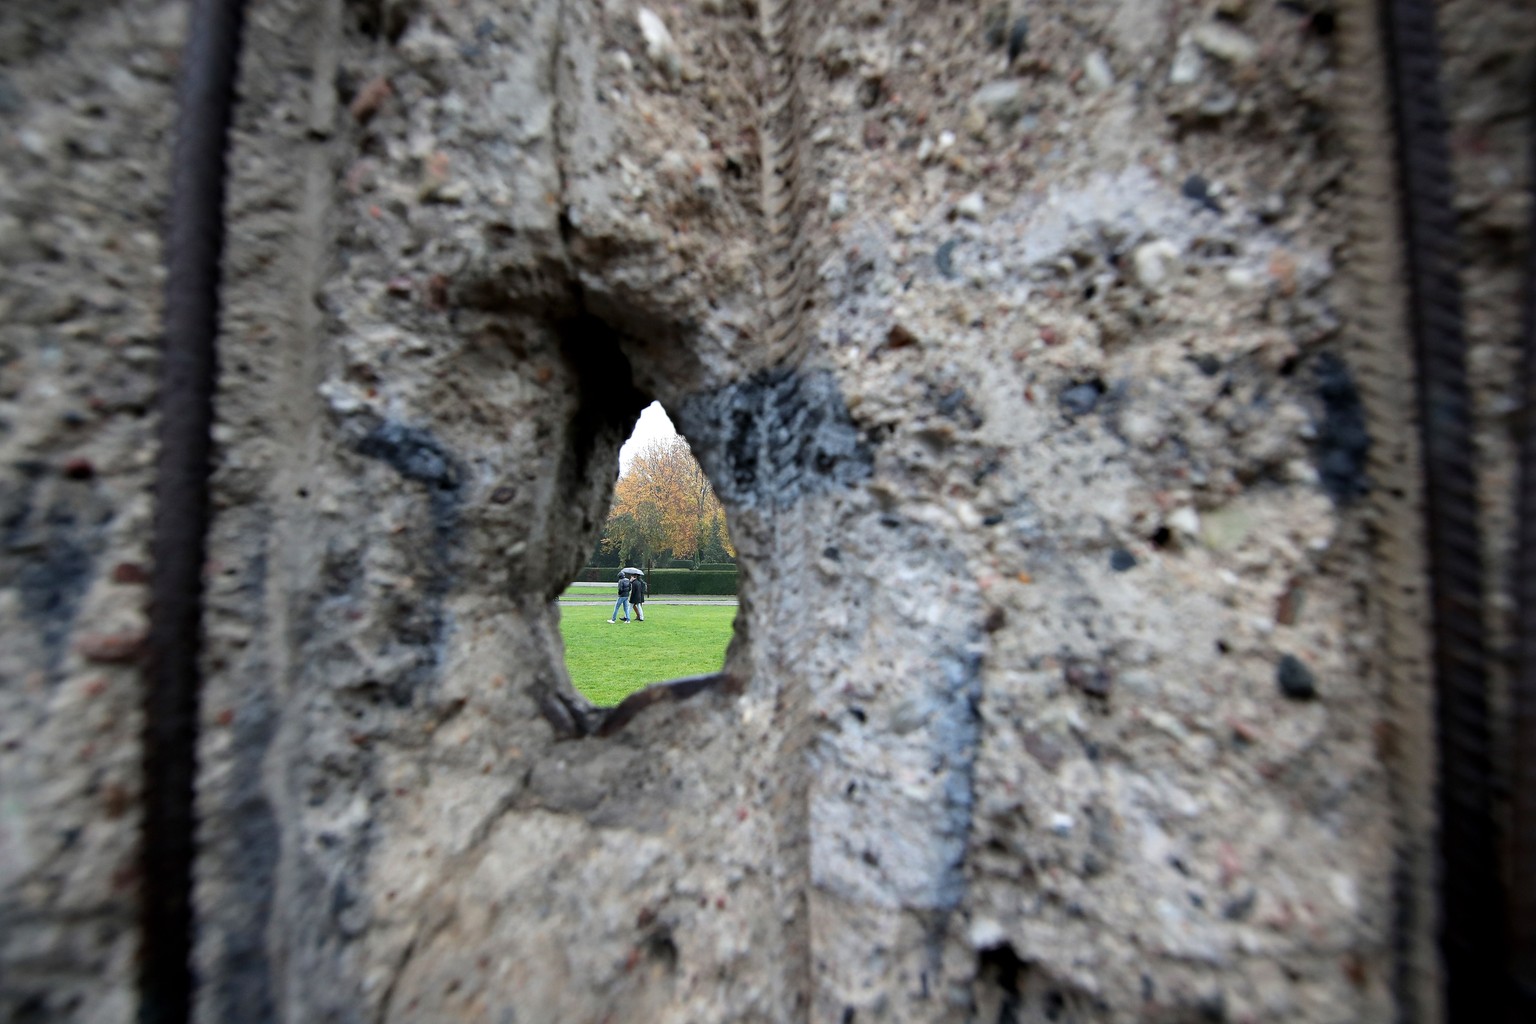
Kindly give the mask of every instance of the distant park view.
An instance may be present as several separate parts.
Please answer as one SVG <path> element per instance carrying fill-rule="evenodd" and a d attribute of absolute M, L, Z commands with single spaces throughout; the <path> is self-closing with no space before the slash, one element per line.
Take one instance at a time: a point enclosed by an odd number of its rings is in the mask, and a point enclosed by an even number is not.
<path fill-rule="evenodd" d="M 588 564 L 559 598 L 567 668 L 575 687 L 598 706 L 612 705 L 649 683 L 719 671 L 731 636 L 737 607 L 737 568 L 724 509 L 700 466 L 659 405 L 654 404 L 642 415 L 635 434 L 623 448 L 613 504 Z M 643 582 L 620 587 L 620 575 Z"/>
<path fill-rule="evenodd" d="M 724 510 L 702 469 L 682 436 L 648 440 L 634 452 L 617 483 L 614 501 L 594 555 L 594 564 L 636 565 L 648 570 L 657 567 L 697 569 L 704 563 L 734 565 L 735 551 L 731 543 Z"/>

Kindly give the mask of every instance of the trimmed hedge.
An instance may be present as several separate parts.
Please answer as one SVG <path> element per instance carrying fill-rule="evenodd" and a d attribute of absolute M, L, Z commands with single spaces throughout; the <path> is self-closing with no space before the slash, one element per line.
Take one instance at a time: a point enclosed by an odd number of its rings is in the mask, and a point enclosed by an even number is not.
<path fill-rule="evenodd" d="M 730 562 L 724 563 L 700 563 L 696 571 L 709 571 L 732 572 L 738 571 L 738 567 L 736 563 Z"/>
<path fill-rule="evenodd" d="M 738 574 L 734 572 L 709 572 L 680 569 L 658 569 L 646 574 L 649 595 L 735 595 L 737 591 Z"/>
<path fill-rule="evenodd" d="M 591 556 L 588 562 L 589 567 L 611 567 L 615 569 L 620 568 L 619 551 L 603 552 L 600 539 L 595 545 Z"/>

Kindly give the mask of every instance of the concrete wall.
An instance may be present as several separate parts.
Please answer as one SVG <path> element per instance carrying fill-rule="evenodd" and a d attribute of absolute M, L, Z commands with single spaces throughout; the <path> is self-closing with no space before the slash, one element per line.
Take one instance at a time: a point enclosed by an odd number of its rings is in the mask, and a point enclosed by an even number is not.
<path fill-rule="evenodd" d="M 1416 798 L 1394 767 L 1362 404 L 1354 374 L 1371 325 L 1360 319 L 1338 36 L 1304 6 L 1249 1 L 803 4 L 789 30 L 738 0 L 656 3 L 649 36 L 632 2 L 258 0 L 250 8 L 232 165 L 203 714 L 198 1015 L 203 1021 L 1386 1020 L 1395 1016 L 1393 865 L 1423 831 L 1392 809 Z M 0 622 L 0 1008 L 13 1020 L 120 1021 L 132 1015 L 140 644 L 168 123 L 182 5 L 127 0 L 39 15 L 0 12 L 0 128 L 17 143 L 0 156 L 3 561 Z M 626 432 L 652 397 L 676 419 L 726 502 L 743 570 L 742 608 L 722 680 L 659 692 L 621 721 L 587 708 L 565 678 L 554 598 L 592 549 Z M 1456 37 L 1462 118 L 1474 124 L 1488 96 L 1523 111 L 1507 33 Z M 1494 328 L 1521 242 L 1482 258 L 1490 367 L 1512 343 Z M 1497 232 L 1521 148 L 1475 149 L 1477 174 L 1503 174 L 1474 223 Z M 1482 436 L 1506 465 L 1510 423 L 1491 411 Z M 782 41 L 797 58 L 793 81 L 763 54 Z"/>
<path fill-rule="evenodd" d="M 142 645 L 160 323 L 162 218 L 167 184 L 173 87 L 185 20 L 180 4 L 142 3 L 10 5 L 0 17 L 0 261 L 5 269 L 0 292 L 0 508 L 0 636 L 0 1015 L 7 1020 L 122 1021 L 135 1013 L 132 977 L 136 930 L 140 680 L 135 661 Z"/>

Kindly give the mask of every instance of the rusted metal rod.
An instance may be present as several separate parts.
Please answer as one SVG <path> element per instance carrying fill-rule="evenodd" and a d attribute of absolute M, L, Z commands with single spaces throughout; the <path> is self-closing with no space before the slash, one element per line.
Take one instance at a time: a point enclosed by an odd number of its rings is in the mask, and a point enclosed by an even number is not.
<path fill-rule="evenodd" d="M 224 234 L 225 152 L 232 113 L 244 0 L 196 0 L 193 6 L 178 95 L 177 135 L 173 157 L 166 252 L 165 335 L 160 391 L 151 584 L 151 613 L 144 696 L 142 878 L 142 944 L 139 976 L 141 1024 L 181 1024 L 191 1018 L 194 985 L 192 970 L 196 755 L 200 680 L 202 577 L 209 517 L 209 480 L 221 268 Z"/>
<path fill-rule="evenodd" d="M 1381 15 L 1394 109 L 1410 324 L 1417 370 L 1435 686 L 1438 769 L 1440 939 L 1447 1021 L 1500 1020 L 1507 1001 L 1503 899 L 1493 807 L 1486 634 L 1483 610 L 1483 570 L 1472 437 L 1472 415 L 1457 259 L 1457 223 L 1447 125 L 1440 98 L 1438 38 L 1433 0 L 1382 0 Z"/>

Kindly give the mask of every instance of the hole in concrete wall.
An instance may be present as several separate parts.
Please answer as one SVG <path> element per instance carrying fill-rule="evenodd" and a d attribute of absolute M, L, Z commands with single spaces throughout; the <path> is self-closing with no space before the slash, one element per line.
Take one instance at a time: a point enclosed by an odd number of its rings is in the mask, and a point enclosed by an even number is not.
<path fill-rule="evenodd" d="M 655 636 L 659 622 L 608 624 L 618 593 L 593 608 L 551 607 L 546 639 L 557 663 L 533 691 L 543 716 L 561 737 L 610 736 L 652 704 L 680 700 L 707 689 L 733 690 L 747 685 L 754 606 L 752 566 L 775 551 L 775 519 L 801 502 L 843 492 L 870 476 L 873 458 L 871 443 L 855 423 L 830 370 L 762 366 L 768 350 L 754 344 L 741 309 L 729 310 L 694 289 L 637 288 L 629 273 L 589 270 L 565 292 L 553 276 L 531 300 L 527 279 L 492 274 L 467 296 L 493 317 L 539 315 L 542 300 L 547 324 L 559 338 L 561 368 L 538 379 L 559 389 L 546 436 L 559 439 L 554 478 L 543 482 L 545 513 L 523 547 L 539 547 L 527 559 L 529 580 L 553 605 L 580 574 L 602 532 L 622 444 L 650 400 L 659 399 L 689 442 L 730 519 L 724 530 L 739 553 L 738 613 L 730 629 L 723 671 L 644 686 L 610 710 L 597 712 L 571 684 L 569 627 L 575 610 L 590 613 L 593 627 L 610 635 Z M 607 671 L 636 685 L 649 681 L 616 650 L 606 651 L 597 649 Z M 593 256 L 584 243 L 572 249 Z"/>
<path fill-rule="evenodd" d="M 719 673 L 734 632 L 739 576 L 726 512 L 704 470 L 658 401 L 643 410 L 619 456 L 619 473 L 610 507 L 587 563 L 560 596 L 561 631 L 568 675 L 576 691 L 598 706 L 612 706 L 649 684 Z"/>
<path fill-rule="evenodd" d="M 1084 991 L 1074 981 L 1053 977 L 1038 965 L 1020 958 L 1010 942 L 979 950 L 972 999 L 972 1020 L 989 1024 L 1017 1024 L 1024 1021 L 1069 1022 L 1104 1019 L 1105 1007 L 1102 999 Z M 1198 1017 L 1177 1019 L 1224 1020 L 1225 1015 L 1207 1016 L 1207 1003 L 1201 1003 Z"/>

